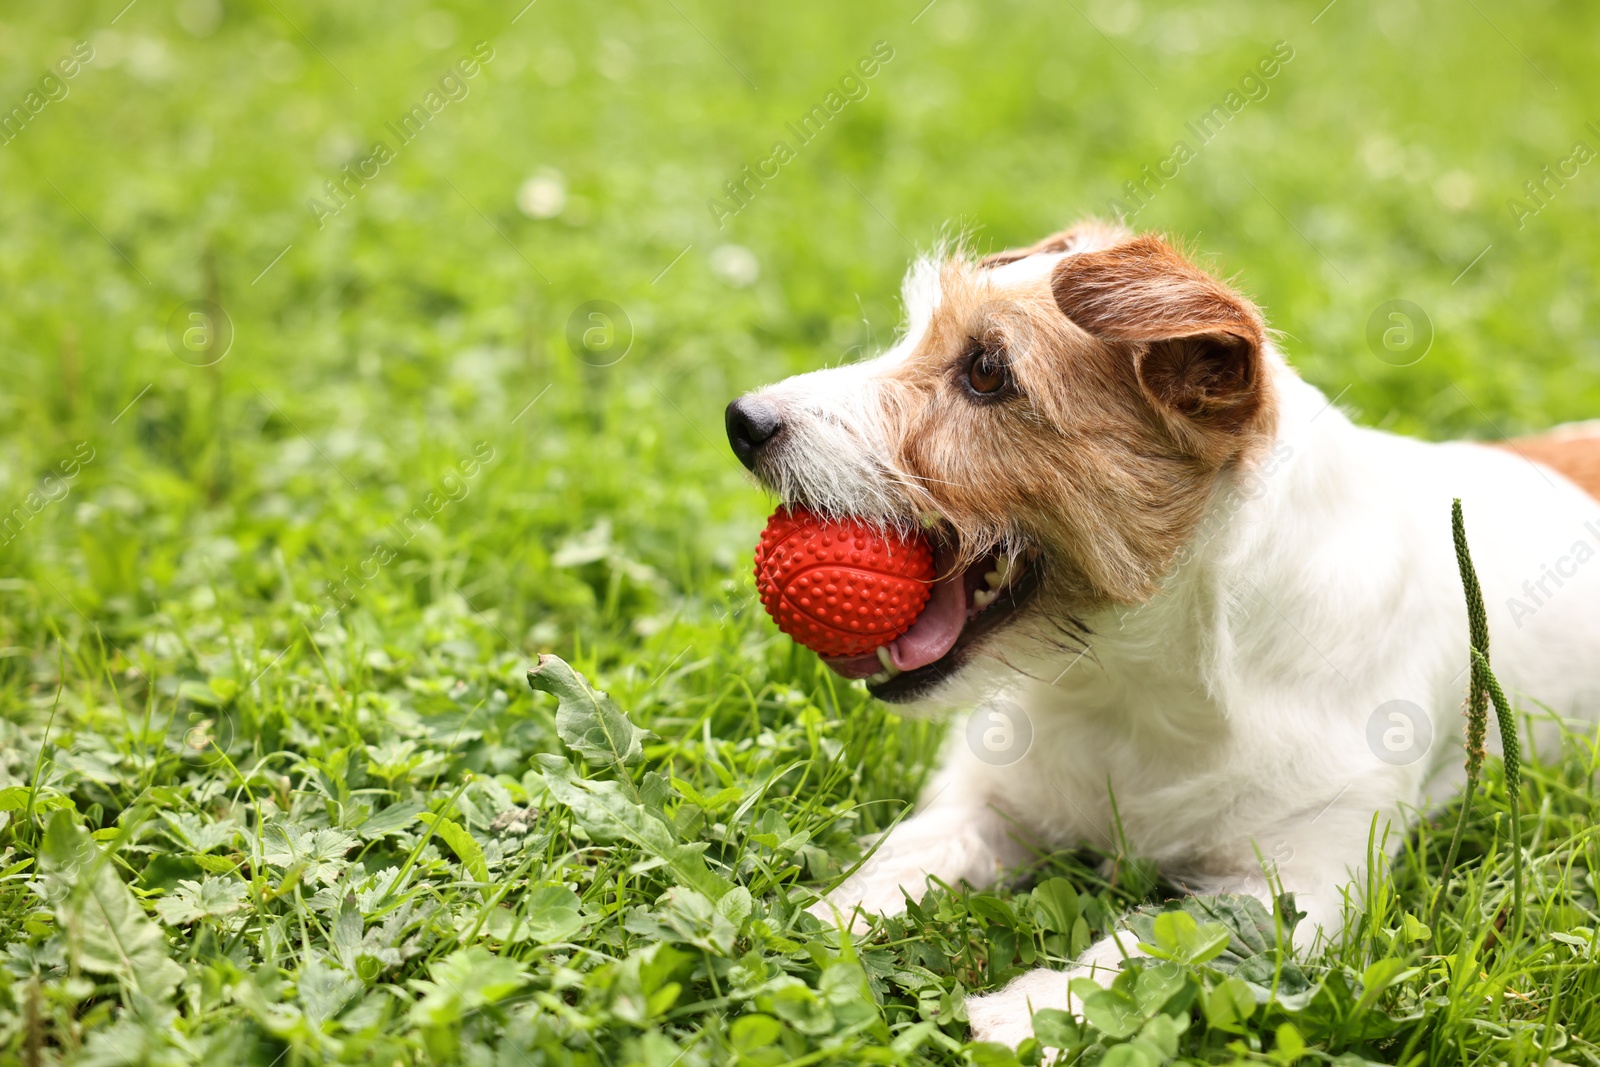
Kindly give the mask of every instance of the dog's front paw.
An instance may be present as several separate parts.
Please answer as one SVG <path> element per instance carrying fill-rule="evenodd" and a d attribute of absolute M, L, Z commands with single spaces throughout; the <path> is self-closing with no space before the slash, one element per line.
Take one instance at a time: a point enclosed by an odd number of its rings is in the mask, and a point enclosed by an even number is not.
<path fill-rule="evenodd" d="M 1076 1009 L 1068 992 L 1069 972 L 1041 968 L 1020 976 L 996 993 L 969 997 L 965 1003 L 973 1040 L 997 1043 L 1014 1049 L 1033 1034 L 1032 1013 L 1045 1007 L 1071 1011 Z"/>
<path fill-rule="evenodd" d="M 973 1040 L 998 1043 L 1014 1049 L 1025 1039 L 1033 1036 L 1032 1014 L 1046 1008 L 1063 1010 L 1081 1019 L 1081 1004 L 1068 990 L 1073 979 L 1088 978 L 1103 986 L 1108 984 L 1117 971 L 1102 964 L 1079 964 L 1065 971 L 1040 968 L 1020 976 L 997 993 L 971 996 L 965 1002 Z"/>

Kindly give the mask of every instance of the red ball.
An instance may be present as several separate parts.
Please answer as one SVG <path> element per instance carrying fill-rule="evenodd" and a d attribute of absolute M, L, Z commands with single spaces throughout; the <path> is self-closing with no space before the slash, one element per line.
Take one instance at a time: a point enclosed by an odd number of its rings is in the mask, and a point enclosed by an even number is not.
<path fill-rule="evenodd" d="M 804 508 L 780 508 L 771 516 L 755 553 L 755 575 L 761 602 L 783 633 L 822 655 L 832 657 L 862 655 L 905 634 L 927 603 L 935 575 L 932 549 L 924 537 L 881 531 L 860 520 L 825 520 Z"/>

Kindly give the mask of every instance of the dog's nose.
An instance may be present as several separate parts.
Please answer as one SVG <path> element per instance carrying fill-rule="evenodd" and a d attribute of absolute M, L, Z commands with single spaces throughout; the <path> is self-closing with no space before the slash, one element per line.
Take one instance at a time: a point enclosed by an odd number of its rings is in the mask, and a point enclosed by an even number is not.
<path fill-rule="evenodd" d="M 749 397 L 742 397 L 730 403 L 725 410 L 725 423 L 730 446 L 737 457 L 746 468 L 753 470 L 757 451 L 766 442 L 776 435 L 782 427 L 782 420 L 777 409 L 770 403 Z"/>

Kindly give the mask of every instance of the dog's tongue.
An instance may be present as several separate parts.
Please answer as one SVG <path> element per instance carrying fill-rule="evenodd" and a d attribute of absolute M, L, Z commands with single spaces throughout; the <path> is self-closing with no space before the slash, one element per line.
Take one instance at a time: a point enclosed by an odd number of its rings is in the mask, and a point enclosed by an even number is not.
<path fill-rule="evenodd" d="M 964 574 L 959 572 L 934 583 L 928 602 L 909 630 L 888 646 L 891 662 L 901 671 L 912 670 L 936 661 L 953 647 L 966 621 L 967 582 Z M 844 657 L 824 657 L 824 662 L 837 673 L 847 678 L 864 678 L 884 669 L 875 651 L 860 655 Z"/>
<path fill-rule="evenodd" d="M 910 629 L 889 645 L 891 662 L 901 671 L 913 670 L 938 660 L 953 647 L 960 635 L 966 620 L 966 585 L 964 573 L 958 571 L 934 583 L 929 601 Z"/>

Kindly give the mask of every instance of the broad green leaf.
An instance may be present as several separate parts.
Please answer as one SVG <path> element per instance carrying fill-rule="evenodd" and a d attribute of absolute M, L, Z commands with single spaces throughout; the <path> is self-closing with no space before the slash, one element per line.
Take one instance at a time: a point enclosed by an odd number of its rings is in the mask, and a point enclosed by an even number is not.
<path fill-rule="evenodd" d="M 586 759 L 604 766 L 628 766 L 643 760 L 642 741 L 646 733 L 634 725 L 607 695 L 592 688 L 585 678 L 563 660 L 553 655 L 540 654 L 538 664 L 526 675 L 531 688 L 556 695 L 558 702 L 556 720 L 557 732 L 563 742 Z"/>
<path fill-rule="evenodd" d="M 731 922 L 717 910 L 708 898 L 694 890 L 675 887 L 662 895 L 655 908 L 634 908 L 623 924 L 629 931 L 651 939 L 690 945 L 718 955 L 730 955 L 738 932 Z"/>
<path fill-rule="evenodd" d="M 967 905 L 972 914 L 991 924 L 1005 928 L 1014 928 L 1016 924 L 1016 917 L 1009 904 L 997 897 L 984 893 L 978 893 L 968 898 Z"/>
<path fill-rule="evenodd" d="M 1077 977 L 1069 980 L 1068 987 L 1070 996 L 1081 1002 L 1105 988 L 1100 982 L 1093 978 L 1085 977 Z M 1102 977 L 1107 976 L 1102 971 Z"/>
<path fill-rule="evenodd" d="M 476 883 L 488 883 L 489 877 L 485 856 L 481 847 L 468 831 L 458 823 L 430 812 L 424 812 L 417 815 L 418 820 L 433 827 L 435 835 L 450 847 L 460 861 L 463 869 Z"/>
<path fill-rule="evenodd" d="M 1283 1063 L 1290 1063 L 1297 1059 L 1304 1053 L 1306 1046 L 1305 1041 L 1291 1022 L 1284 1022 L 1278 1026 L 1275 1034 L 1276 1046 L 1270 1054 L 1274 1060 Z"/>
<path fill-rule="evenodd" d="M 1163 1061 L 1158 1052 L 1140 1044 L 1128 1043 L 1113 1046 L 1099 1062 L 1100 1067 L 1160 1067 Z"/>
<path fill-rule="evenodd" d="M 247 889 L 245 883 L 235 880 L 209 877 L 197 882 L 183 878 L 171 893 L 156 900 L 154 907 L 161 920 L 169 925 L 184 925 L 206 917 L 222 917 L 242 909 L 246 905 Z"/>
<path fill-rule="evenodd" d="M 582 928 L 581 902 L 575 893 L 564 886 L 543 886 L 531 890 L 524 903 L 518 930 L 519 937 L 525 931 L 528 938 L 540 944 L 565 941 Z"/>
<path fill-rule="evenodd" d="M 342 900 L 331 931 L 331 941 L 342 965 L 349 971 L 356 972 L 363 943 L 364 919 L 353 895 L 347 895 Z"/>
<path fill-rule="evenodd" d="M 729 1029 L 729 1037 L 735 1050 L 742 1053 L 772 1045 L 782 1034 L 782 1024 L 770 1016 L 757 1013 L 742 1016 L 735 1020 Z"/>
<path fill-rule="evenodd" d="M 1121 992 L 1108 989 L 1098 989 L 1082 1000 L 1084 1019 L 1106 1036 L 1119 1039 L 1129 1037 L 1140 1029 L 1147 1014 L 1136 1001 Z"/>
<path fill-rule="evenodd" d="M 413 801 L 407 801 L 393 804 L 377 812 L 354 828 L 362 838 L 374 840 L 405 829 L 411 825 L 425 809 L 423 804 Z"/>
<path fill-rule="evenodd" d="M 1429 926 L 1410 913 L 1405 913 L 1402 917 L 1401 933 L 1407 941 L 1419 942 L 1427 941 L 1431 936 L 1431 930 Z"/>
<path fill-rule="evenodd" d="M 1183 911 L 1196 920 L 1196 924 L 1219 923 L 1227 930 L 1229 938 L 1222 952 L 1207 961 L 1214 967 L 1230 973 L 1246 961 L 1273 952 L 1278 948 L 1277 921 L 1273 913 L 1254 897 L 1247 895 L 1187 896 L 1163 905 L 1140 907 L 1126 918 L 1127 925 L 1143 942 L 1160 946 L 1154 930 L 1155 919 L 1162 915 Z M 1303 916 L 1295 908 L 1292 894 L 1284 894 L 1278 901 L 1284 940 L 1288 943 L 1296 923 Z"/>
<path fill-rule="evenodd" d="M 1155 916 L 1152 925 L 1152 943 L 1140 941 L 1139 947 L 1151 955 L 1161 959 L 1185 963 L 1202 963 L 1217 958 L 1227 947 L 1231 938 L 1228 929 L 1218 922 L 1197 923 L 1193 916 L 1183 911 L 1166 911 Z"/>
<path fill-rule="evenodd" d="M 552 796 L 571 810 L 574 816 L 587 832 L 602 841 L 625 840 L 641 848 L 655 858 L 663 860 L 681 885 L 697 890 L 713 901 L 720 900 L 732 887 L 729 882 L 709 869 L 701 855 L 705 844 L 687 845 L 677 840 L 669 826 L 623 794 L 619 783 L 579 779 L 574 775 L 572 765 L 559 756 L 540 754 L 535 757 L 544 781 Z"/>
<path fill-rule="evenodd" d="M 1032 899 L 1035 923 L 1047 931 L 1065 934 L 1071 933 L 1079 916 L 1079 903 L 1077 890 L 1065 878 L 1053 877 L 1038 884 L 1032 891 Z"/>
<path fill-rule="evenodd" d="M 753 911 L 753 899 L 748 889 L 742 886 L 735 886 L 716 903 L 716 910 L 730 921 L 737 931 Z"/>
<path fill-rule="evenodd" d="M 645 1026 L 672 1007 L 684 988 L 677 978 L 687 976 L 686 966 L 693 957 L 659 942 L 630 953 L 622 960 L 604 967 L 594 974 L 590 984 L 607 989 L 611 1011 L 617 1018 L 638 1026 Z"/>
<path fill-rule="evenodd" d="M 1087 950 L 1094 941 L 1088 924 L 1084 916 L 1080 915 L 1073 923 L 1070 938 L 1068 956 L 1077 957 Z"/>
<path fill-rule="evenodd" d="M 166 833 L 198 854 L 206 854 L 219 847 L 232 844 L 242 830 L 239 824 L 230 820 L 212 821 L 196 813 L 160 811 Z"/>
<path fill-rule="evenodd" d="M 697 791 L 691 783 L 673 777 L 669 779 L 672 788 L 691 803 L 712 813 L 737 802 L 744 798 L 744 790 L 734 786 L 725 787 L 708 798 Z"/>
<path fill-rule="evenodd" d="M 267 864 L 287 870 L 300 867 L 304 879 L 332 886 L 349 866 L 344 856 L 360 842 L 352 835 L 329 828 L 306 829 L 286 819 L 279 819 L 267 824 L 262 837 L 262 858 Z"/>
<path fill-rule="evenodd" d="M 1245 959 L 1233 968 L 1233 975 L 1250 984 L 1258 1004 L 1264 1003 L 1270 997 L 1287 1006 L 1287 1010 L 1300 1010 L 1317 992 L 1318 986 L 1314 984 L 1297 962 L 1275 949 Z"/>
<path fill-rule="evenodd" d="M 413 981 L 413 985 L 423 992 L 423 997 L 412 1007 L 411 1016 L 413 1021 L 425 1026 L 443 1026 L 458 1021 L 468 1012 L 497 1002 L 512 994 L 527 981 L 527 971 L 519 961 L 491 953 L 481 946 L 471 946 L 454 952 L 433 964 L 429 971 L 431 981 Z"/>
<path fill-rule="evenodd" d="M 815 992 L 797 979 L 790 977 L 773 983 L 777 987 L 757 1000 L 763 1009 L 779 1017 L 803 1034 L 814 1036 L 829 1034 L 835 1029 L 835 1020 L 827 1003 Z"/>
<path fill-rule="evenodd" d="M 1188 972 L 1176 963 L 1164 962 L 1143 967 L 1135 983 L 1135 998 L 1147 1014 L 1159 1011 L 1185 990 L 1188 981 Z"/>
<path fill-rule="evenodd" d="M 632 957 L 637 961 L 639 986 L 644 992 L 652 994 L 658 993 L 675 984 L 672 979 L 684 970 L 684 966 L 692 957 L 667 945 L 655 945 Z"/>
<path fill-rule="evenodd" d="M 526 969 L 520 962 L 492 954 L 479 946 L 458 950 L 431 967 L 430 975 L 434 980 L 447 983 L 472 1006 L 496 1002 L 516 991 L 527 978 Z"/>
<path fill-rule="evenodd" d="M 1018 1067 L 1020 1061 L 1016 1052 L 1002 1044 L 990 1042 L 974 1042 L 965 1047 L 963 1051 L 973 1067 Z"/>
<path fill-rule="evenodd" d="M 155 1000 L 165 1000 L 184 977 L 184 970 L 169 957 L 166 940 L 159 925 L 143 912 L 132 892 L 117 876 L 114 865 L 64 811 L 57 811 L 49 821 L 40 854 L 41 867 L 59 924 L 66 933 L 69 950 L 77 965 L 88 972 L 110 976 Z"/>
<path fill-rule="evenodd" d="M 1034 1012 L 1032 1019 L 1035 1037 L 1044 1046 L 1060 1049 L 1069 1049 L 1085 1042 L 1085 1038 L 1081 1024 L 1069 1013 L 1059 1009 L 1043 1008 Z"/>
<path fill-rule="evenodd" d="M 1160 1013 L 1149 1019 L 1139 1032 L 1138 1042 L 1147 1043 L 1159 1051 L 1158 1062 L 1164 1063 L 1177 1056 L 1179 1038 L 1188 1028 L 1190 1017 L 1186 1014 L 1176 1016 L 1164 1013 Z"/>
<path fill-rule="evenodd" d="M 818 985 L 818 991 L 829 1005 L 836 1020 L 846 1025 L 854 1025 L 879 1017 L 879 1010 L 871 992 L 866 973 L 859 963 L 853 960 L 839 959 L 825 967 Z"/>
<path fill-rule="evenodd" d="M 1208 1023 L 1215 1028 L 1241 1033 L 1243 1024 L 1249 1020 L 1256 1008 L 1256 1001 L 1249 985 L 1240 978 L 1228 976 L 1206 995 L 1202 1004 Z"/>
<path fill-rule="evenodd" d="M 320 1029 L 325 1021 L 336 1015 L 359 993 L 365 990 L 364 983 L 343 970 L 329 965 L 321 960 L 312 960 L 300 970 L 297 981 L 298 996 L 307 1019 L 313 1027 Z"/>

